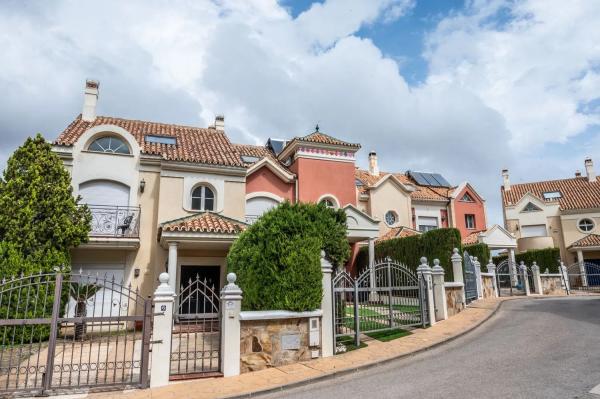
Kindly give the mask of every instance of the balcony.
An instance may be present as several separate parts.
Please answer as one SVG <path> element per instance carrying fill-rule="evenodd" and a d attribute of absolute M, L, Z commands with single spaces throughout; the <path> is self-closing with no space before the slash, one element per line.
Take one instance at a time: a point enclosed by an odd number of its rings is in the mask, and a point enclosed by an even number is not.
<path fill-rule="evenodd" d="M 97 205 L 88 205 L 92 216 L 91 227 L 89 234 L 90 239 L 87 247 L 99 247 L 113 246 L 121 248 L 135 248 L 139 247 L 139 243 L 140 207 L 119 206 Z"/>
<path fill-rule="evenodd" d="M 534 250 L 550 248 L 555 247 L 554 242 L 552 237 L 548 236 L 535 236 L 533 237 L 524 237 L 517 239 L 517 250 L 519 253 L 528 251 L 529 250 Z"/>

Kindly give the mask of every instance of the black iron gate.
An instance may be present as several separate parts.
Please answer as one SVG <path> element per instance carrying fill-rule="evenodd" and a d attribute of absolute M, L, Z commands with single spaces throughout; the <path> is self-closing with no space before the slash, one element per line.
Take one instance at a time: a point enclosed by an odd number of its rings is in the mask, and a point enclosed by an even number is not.
<path fill-rule="evenodd" d="M 570 291 L 571 293 L 584 292 L 600 292 L 600 265 L 587 261 L 575 263 L 567 267 L 567 273 Z"/>
<path fill-rule="evenodd" d="M 424 327 L 428 324 L 426 282 L 413 271 L 403 265 L 388 259 L 375 263 L 373 269 L 366 269 L 355 280 L 345 271 L 338 272 L 333 279 L 333 296 L 336 342 L 352 336 L 354 345 L 360 345 L 361 334 L 393 329 L 420 326 Z"/>
<path fill-rule="evenodd" d="M 464 251 L 464 267 L 465 299 L 467 304 L 474 300 L 478 299 L 477 276 L 476 272 L 473 258 L 469 255 L 467 251 Z"/>
<path fill-rule="evenodd" d="M 216 376 L 221 376 L 220 369 L 220 352 L 221 342 L 219 297 L 214 286 L 209 286 L 206 280 L 196 276 L 195 280 L 189 279 L 186 285 L 182 285 L 177 300 L 177 310 L 174 314 L 173 321 L 170 367 L 170 379 L 175 380 Z"/>
<path fill-rule="evenodd" d="M 112 278 L 72 273 L 64 274 L 57 272 L 4 279 L 0 285 L 0 396 L 12 393 L 44 394 L 81 389 L 120 387 L 148 387 L 149 357 L 152 311 L 152 300 L 142 298 L 137 291 Z"/>

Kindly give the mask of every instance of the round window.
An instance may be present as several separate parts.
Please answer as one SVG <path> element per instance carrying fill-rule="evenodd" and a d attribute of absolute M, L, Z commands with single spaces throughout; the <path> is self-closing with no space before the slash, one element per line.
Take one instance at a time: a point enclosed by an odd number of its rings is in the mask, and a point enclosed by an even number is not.
<path fill-rule="evenodd" d="M 588 218 L 584 218 L 579 221 L 578 224 L 579 229 L 585 232 L 589 232 L 593 230 L 595 226 L 595 224 L 592 220 Z"/>
<path fill-rule="evenodd" d="M 392 226 L 392 225 L 396 224 L 397 219 L 396 214 L 394 211 L 388 211 L 385 215 L 385 221 L 388 226 Z"/>

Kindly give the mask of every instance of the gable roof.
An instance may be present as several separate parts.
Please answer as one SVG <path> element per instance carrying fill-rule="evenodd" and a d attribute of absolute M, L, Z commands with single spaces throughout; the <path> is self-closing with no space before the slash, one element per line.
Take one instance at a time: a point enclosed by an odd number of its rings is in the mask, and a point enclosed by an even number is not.
<path fill-rule="evenodd" d="M 209 233 L 216 233 L 232 235 L 233 234 L 237 235 L 247 228 L 247 224 L 238 220 L 214 213 L 215 212 L 206 211 L 165 222 L 160 224 L 159 238 L 160 240 L 160 232 L 186 232 Z"/>
<path fill-rule="evenodd" d="M 376 240 L 376 243 L 388 240 L 395 238 L 403 238 L 422 234 L 421 232 L 405 226 L 392 227 L 388 232 L 387 232 L 381 236 Z"/>
<path fill-rule="evenodd" d="M 417 182 L 405 174 L 401 173 L 380 172 L 378 176 L 374 176 L 367 170 L 356 168 L 355 171 L 355 178 L 361 181 L 364 185 L 357 188 L 361 194 L 365 194 L 371 189 L 375 187 L 380 180 L 391 174 L 404 185 L 411 185 L 415 187 L 415 191 L 410 193 L 411 198 L 415 200 L 430 201 L 449 201 L 452 188 L 425 186 L 421 186 L 417 184 Z"/>
<path fill-rule="evenodd" d="M 54 145 L 72 146 L 84 132 L 93 127 L 103 125 L 112 125 L 120 127 L 128 131 L 137 141 L 143 154 L 158 155 L 166 160 L 190 162 L 212 165 L 239 167 L 245 166 L 241 159 L 239 151 L 230 142 L 224 131 L 211 128 L 202 128 L 153 122 L 101 116 L 90 122 L 83 121 L 80 114 L 55 140 Z M 173 145 L 145 142 L 145 135 L 155 135 L 177 138 L 177 144 Z"/>
<path fill-rule="evenodd" d="M 472 232 L 463 238 L 462 239 L 462 244 L 464 245 L 468 245 L 477 244 L 479 241 L 479 235 L 483 232 L 481 231 L 474 231 L 476 232 Z"/>
<path fill-rule="evenodd" d="M 525 195 L 529 193 L 537 198 L 544 203 L 558 202 L 560 210 L 571 210 L 600 208 L 600 179 L 590 183 L 586 177 L 576 177 L 566 179 L 535 182 L 530 183 L 512 184 L 510 190 L 506 190 L 501 186 L 502 199 L 504 206 L 512 206 L 518 203 Z M 553 192 L 558 190 L 562 196 L 557 200 L 545 201 L 543 195 L 546 192 Z"/>
<path fill-rule="evenodd" d="M 575 248 L 596 247 L 600 247 L 600 235 L 596 234 L 589 234 L 584 237 L 576 241 L 568 247 L 571 248 Z"/>
<path fill-rule="evenodd" d="M 361 148 L 361 145 L 357 143 L 351 143 L 341 140 L 320 132 L 316 131 L 312 133 L 302 137 L 296 137 L 291 141 L 295 140 L 305 142 L 342 146 L 352 147 L 357 149 Z"/>

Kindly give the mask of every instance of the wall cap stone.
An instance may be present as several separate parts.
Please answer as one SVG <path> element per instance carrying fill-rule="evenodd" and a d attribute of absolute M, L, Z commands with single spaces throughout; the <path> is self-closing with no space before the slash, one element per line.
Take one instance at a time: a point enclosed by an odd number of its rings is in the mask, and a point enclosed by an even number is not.
<path fill-rule="evenodd" d="M 244 321 L 255 320 L 287 319 L 298 318 L 302 318 L 319 317 L 323 315 L 323 311 L 319 308 L 318 310 L 301 312 L 296 312 L 281 310 L 253 311 L 244 311 L 240 312 L 239 318 Z"/>
<path fill-rule="evenodd" d="M 464 283 L 460 282 L 445 282 L 444 285 L 446 287 L 455 287 L 460 288 L 464 287 Z"/>

